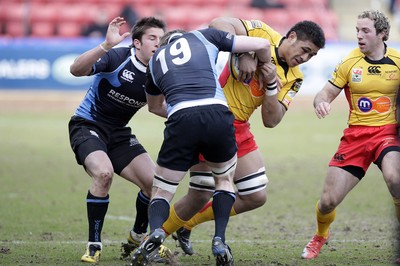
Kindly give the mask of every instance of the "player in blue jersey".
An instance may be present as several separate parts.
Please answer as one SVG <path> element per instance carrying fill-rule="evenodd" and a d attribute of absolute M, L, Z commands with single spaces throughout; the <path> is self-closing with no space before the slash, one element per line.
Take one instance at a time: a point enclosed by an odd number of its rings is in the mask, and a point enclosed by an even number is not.
<path fill-rule="evenodd" d="M 235 193 L 232 182 L 237 160 L 237 148 L 233 123 L 234 117 L 228 107 L 225 96 L 219 83 L 215 65 L 220 51 L 235 52 L 244 52 L 255 51 L 260 67 L 273 68 L 269 41 L 263 38 L 243 36 L 235 36 L 227 32 L 209 28 L 201 30 L 184 33 L 177 31 L 169 32 L 163 37 L 160 47 L 149 62 L 148 79 L 146 89 L 149 111 L 160 115 L 165 101 L 167 105 L 167 116 L 166 127 L 164 131 L 164 140 L 158 155 L 151 200 L 149 206 L 149 216 L 150 234 L 133 255 L 131 265 L 146 265 L 153 250 L 163 243 L 166 234 L 161 227 L 169 215 L 170 203 L 180 182 L 190 167 L 199 162 L 199 152 L 203 155 L 206 162 L 212 171 L 216 189 L 213 195 L 213 208 L 215 215 L 215 230 L 212 242 L 212 252 L 216 260 L 216 265 L 233 265 L 233 256 L 225 241 L 225 233 L 229 218 L 230 211 L 235 200 Z M 276 71 L 263 71 L 261 79 L 263 84 L 276 87 Z"/>
<path fill-rule="evenodd" d="M 99 261 L 102 248 L 101 233 L 109 202 L 109 193 L 114 173 L 137 185 L 141 189 L 137 196 L 136 203 L 136 220 L 128 238 L 130 244 L 138 246 L 145 235 L 148 225 L 148 204 L 150 200 L 155 165 L 151 158 L 127 125 L 130 120 L 140 108 L 146 105 L 145 85 L 146 79 L 146 67 L 151 57 L 159 46 L 160 39 L 165 33 L 166 23 L 153 17 L 147 17 L 140 20 L 132 27 L 131 32 L 120 34 L 120 27 L 127 22 L 121 17 L 117 17 L 110 22 L 105 41 L 98 46 L 84 53 L 77 58 L 70 67 L 71 73 L 75 76 L 95 75 L 93 81 L 87 93 L 69 122 L 69 132 L 71 147 L 75 154 L 77 163 L 83 166 L 92 181 L 86 197 L 87 211 L 89 230 L 88 242 L 86 252 L 80 259 L 84 262 L 95 263 Z M 132 45 L 128 47 L 114 47 L 130 35 L 132 39 Z"/>

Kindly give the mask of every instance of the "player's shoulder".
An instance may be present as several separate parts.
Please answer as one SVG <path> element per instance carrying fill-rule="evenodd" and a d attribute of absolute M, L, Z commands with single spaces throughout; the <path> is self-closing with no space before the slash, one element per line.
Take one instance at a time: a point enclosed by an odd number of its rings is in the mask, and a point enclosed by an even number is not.
<path fill-rule="evenodd" d="M 124 59 L 130 56 L 131 54 L 131 49 L 134 53 L 134 49 L 133 49 L 130 47 L 117 47 L 112 49 L 111 49 L 108 53 L 110 57 L 120 58 Z"/>
<path fill-rule="evenodd" d="M 260 20 L 245 20 L 241 19 L 242 22 L 247 31 L 249 36 L 252 36 L 264 38 L 270 41 L 271 45 L 275 46 L 279 44 L 280 40 L 282 39 L 282 35 L 277 31 L 273 28 L 264 22 Z"/>
<path fill-rule="evenodd" d="M 396 49 L 391 47 L 387 47 L 387 51 L 386 54 L 390 57 L 400 58 L 400 51 Z"/>
<path fill-rule="evenodd" d="M 347 54 L 347 55 L 343 57 L 339 64 L 343 66 L 349 65 L 349 66 L 354 64 L 356 62 L 364 58 L 365 56 L 358 47 L 353 49 Z"/>

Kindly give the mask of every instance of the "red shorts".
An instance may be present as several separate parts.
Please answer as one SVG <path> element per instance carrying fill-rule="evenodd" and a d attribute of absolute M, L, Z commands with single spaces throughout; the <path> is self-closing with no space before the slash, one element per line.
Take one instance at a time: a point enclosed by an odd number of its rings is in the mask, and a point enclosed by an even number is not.
<path fill-rule="evenodd" d="M 237 155 L 239 158 L 253 151 L 258 149 L 258 147 L 255 141 L 254 136 L 250 131 L 250 124 L 248 121 L 244 121 L 246 122 L 235 120 L 234 122 L 234 126 L 236 130 L 235 133 L 236 141 L 238 148 Z M 199 156 L 200 161 L 204 162 L 204 159 L 202 155 Z"/>
<path fill-rule="evenodd" d="M 351 126 L 344 130 L 344 134 L 342 137 L 337 151 L 331 160 L 328 166 L 336 166 L 340 167 L 349 166 L 354 166 L 361 167 L 366 172 L 371 163 L 376 161 L 383 150 L 389 147 L 400 147 L 400 142 L 397 136 L 397 127 L 394 123 L 393 125 L 377 126 Z"/>

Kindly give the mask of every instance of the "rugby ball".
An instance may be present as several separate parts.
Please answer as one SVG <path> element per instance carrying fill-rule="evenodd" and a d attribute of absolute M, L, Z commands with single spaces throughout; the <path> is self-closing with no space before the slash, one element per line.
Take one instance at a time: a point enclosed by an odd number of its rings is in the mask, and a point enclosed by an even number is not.
<path fill-rule="evenodd" d="M 230 73 L 233 78 L 237 80 L 239 75 L 239 60 L 240 54 L 234 53 L 230 53 L 230 55 L 228 61 Z M 250 52 L 250 54 L 256 61 L 257 59 L 255 52 Z"/>

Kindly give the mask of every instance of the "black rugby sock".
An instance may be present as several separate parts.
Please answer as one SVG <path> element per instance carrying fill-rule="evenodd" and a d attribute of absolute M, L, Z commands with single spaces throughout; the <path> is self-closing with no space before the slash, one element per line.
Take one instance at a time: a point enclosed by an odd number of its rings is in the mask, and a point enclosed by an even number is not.
<path fill-rule="evenodd" d="M 94 196 L 88 191 L 86 200 L 87 206 L 87 211 L 89 230 L 89 237 L 88 242 L 101 242 L 101 234 L 105 216 L 108 209 L 109 201 L 109 194 L 105 197 L 98 197 Z"/>

